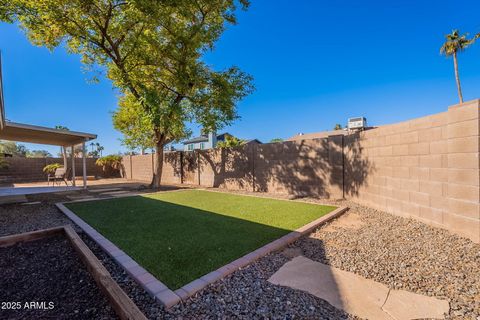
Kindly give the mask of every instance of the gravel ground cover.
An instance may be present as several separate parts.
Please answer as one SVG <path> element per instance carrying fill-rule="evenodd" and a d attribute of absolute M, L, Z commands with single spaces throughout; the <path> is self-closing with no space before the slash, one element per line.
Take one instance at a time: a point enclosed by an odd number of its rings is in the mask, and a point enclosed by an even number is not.
<path fill-rule="evenodd" d="M 431 227 L 411 219 L 402 218 L 345 201 L 335 202 L 306 198 L 300 200 L 349 206 L 352 213 L 356 213 L 363 223 L 359 229 L 336 229 L 323 230 L 329 226 L 321 227 L 309 237 L 301 239 L 284 251 L 271 254 L 206 288 L 186 303 L 178 305 L 166 311 L 143 291 L 127 274 L 90 239 L 83 235 L 83 239 L 111 273 L 113 277 L 149 319 L 258 319 L 262 318 L 283 319 L 305 318 L 310 319 L 354 319 L 354 317 L 334 308 L 326 302 L 306 293 L 269 284 L 266 280 L 292 257 L 291 253 L 302 254 L 311 259 L 337 267 L 383 283 L 392 288 L 405 290 L 449 300 L 451 309 L 448 319 L 480 319 L 480 246 L 444 230 Z M 51 227 L 58 224 L 62 216 L 52 203 L 33 206 L 28 211 L 16 210 L 17 214 L 10 213 L 8 221 L 4 219 L 5 213 L 4 207 L 0 207 L 0 236 L 5 232 L 4 222 L 11 224 L 7 231 L 12 234 L 16 227 L 24 229 L 23 223 L 32 219 L 33 214 L 44 218 L 43 225 L 48 225 L 49 216 Z M 30 222 L 30 227 L 35 228 L 35 223 Z M 256 196 L 272 196 L 255 193 Z"/>
<path fill-rule="evenodd" d="M 480 245 L 442 229 L 429 226 L 416 220 L 403 218 L 348 201 L 334 201 L 304 198 L 299 201 L 329 204 L 350 207 L 349 213 L 356 213 L 363 223 L 359 229 L 348 229 L 326 230 L 330 224 L 324 225 L 309 236 L 301 239 L 290 246 L 309 258 L 362 276 L 385 284 L 391 288 L 404 290 L 450 300 L 450 313 L 447 319 L 467 319 L 480 320 Z M 242 191 L 238 193 L 270 198 L 272 195 Z M 274 197 L 289 199 L 284 194 Z"/>
<path fill-rule="evenodd" d="M 206 288 L 186 303 L 178 304 L 167 311 L 156 302 L 105 253 L 94 242 L 84 235 L 83 239 L 123 289 L 149 319 L 326 319 L 358 319 L 335 308 L 328 303 L 306 293 L 283 287 L 273 285 L 266 281 L 274 273 L 289 259 L 285 254 L 279 253 L 269 255 Z"/>
<path fill-rule="evenodd" d="M 338 229 L 337 231 L 323 232 L 327 225 L 297 242 L 295 246 L 300 247 L 308 258 L 346 270 L 388 285 L 391 289 L 400 289 L 448 300 L 450 301 L 450 318 L 461 319 L 480 319 L 480 245 L 441 229 L 432 227 L 412 219 L 405 219 L 350 202 L 342 201 L 341 203 L 350 207 L 350 211 L 358 214 L 364 224 L 357 230 Z"/>
<path fill-rule="evenodd" d="M 65 225 L 75 225 L 66 216 L 49 203 L 42 203 L 35 205 L 22 205 L 16 204 L 0 205 L 0 236 L 26 232 L 31 231 Z M 79 232 L 79 228 L 74 226 L 75 230 Z"/>
<path fill-rule="evenodd" d="M 0 249 L 0 270 L 2 274 L 0 278 L 0 302 L 2 303 L 0 311 L 0 318 L 5 319 L 117 319 L 115 312 L 100 291 L 95 282 L 66 238 L 62 236 L 56 236 L 31 242 L 21 243 Z M 43 303 L 43 305 L 31 305 L 32 302 Z"/>

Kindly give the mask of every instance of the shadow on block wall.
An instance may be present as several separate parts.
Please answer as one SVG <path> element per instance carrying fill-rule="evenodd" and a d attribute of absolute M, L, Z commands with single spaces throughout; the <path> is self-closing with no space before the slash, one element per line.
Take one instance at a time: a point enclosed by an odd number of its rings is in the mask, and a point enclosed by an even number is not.
<path fill-rule="evenodd" d="M 331 166 L 329 162 L 329 151 L 327 139 L 317 139 L 313 140 L 289 141 L 282 143 L 268 144 L 258 146 L 255 159 L 255 185 L 257 191 L 274 193 L 287 194 L 298 196 L 316 195 L 322 197 L 330 197 L 331 193 L 329 186 Z"/>
<path fill-rule="evenodd" d="M 212 149 L 198 152 L 200 168 L 200 184 L 206 186 L 217 187 L 235 190 L 243 190 L 254 191 L 254 164 L 253 160 L 254 150 L 254 146 L 244 146 L 246 147 Z"/>
<path fill-rule="evenodd" d="M 200 151 L 193 153 L 185 153 L 184 157 L 189 160 L 184 161 L 183 175 L 185 183 L 196 183 L 203 186 L 224 188 L 228 189 L 254 191 L 293 195 L 298 197 L 311 195 L 319 197 L 338 198 L 356 195 L 360 187 L 366 184 L 368 174 L 374 170 L 373 166 L 365 155 L 359 141 L 360 135 L 354 134 L 346 139 L 342 136 L 333 136 L 326 138 L 257 145 L 226 149 L 219 149 Z"/>
<path fill-rule="evenodd" d="M 367 179 L 369 175 L 374 173 L 376 171 L 375 166 L 369 159 L 361 144 L 361 134 L 357 133 L 355 133 L 344 136 L 343 143 L 344 144 L 343 149 L 343 173 L 344 177 L 343 179 L 344 197 L 358 196 L 360 187 L 366 187 L 368 183 Z"/>

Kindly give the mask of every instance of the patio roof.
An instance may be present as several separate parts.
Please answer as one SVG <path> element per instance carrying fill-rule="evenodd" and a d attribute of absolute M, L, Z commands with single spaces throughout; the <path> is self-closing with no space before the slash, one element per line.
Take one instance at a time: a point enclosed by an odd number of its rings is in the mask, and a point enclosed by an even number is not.
<path fill-rule="evenodd" d="M 87 133 L 54 129 L 45 127 L 9 122 L 6 121 L 0 131 L 0 139 L 4 140 L 19 141 L 23 142 L 43 144 L 63 146 L 70 146 L 79 144 L 91 140 L 96 139 L 97 135 Z"/>
<path fill-rule="evenodd" d="M 56 129 L 32 125 L 18 123 L 7 121 L 5 117 L 4 99 L 3 92 L 3 81 L 1 65 L 1 55 L 0 57 L 0 139 L 5 140 L 43 144 L 63 146 L 70 146 L 80 144 L 90 140 L 96 139 L 98 135 L 86 133 Z"/>

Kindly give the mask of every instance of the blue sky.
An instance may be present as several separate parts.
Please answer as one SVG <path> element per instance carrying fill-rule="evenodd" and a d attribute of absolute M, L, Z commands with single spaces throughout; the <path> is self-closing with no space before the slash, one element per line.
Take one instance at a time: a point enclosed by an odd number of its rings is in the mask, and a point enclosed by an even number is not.
<path fill-rule="evenodd" d="M 458 101 L 453 74 L 453 62 L 438 54 L 444 35 L 454 28 L 473 34 L 480 31 L 479 2 L 475 1 L 396 1 L 377 1 L 253 0 L 248 11 L 239 13 L 239 25 L 228 27 L 214 50 L 205 56 L 205 61 L 218 70 L 235 64 L 255 78 L 256 91 L 238 105 L 241 119 L 222 131 L 227 131 L 241 138 L 257 138 L 265 142 L 277 137 L 286 138 L 300 132 L 306 133 L 330 129 L 337 123 L 345 124 L 348 117 L 365 116 L 371 126 L 396 122 L 443 111 Z M 61 47 L 53 52 L 32 46 L 17 26 L 0 24 L 0 46 L 3 56 L 4 88 L 7 118 L 14 121 L 53 127 L 59 123 L 73 130 L 97 133 L 106 153 L 115 153 L 123 150 L 120 141 L 121 135 L 112 128 L 111 114 L 118 103 L 110 82 L 104 78 L 99 84 L 88 84 L 89 75 L 82 72 L 79 56 L 69 55 Z M 459 62 L 465 100 L 480 98 L 480 42 L 459 56 Z M 58 147 L 27 145 L 31 149 L 47 149 L 56 154 Z M 198 133 L 198 127 L 193 125 L 194 134 Z"/>

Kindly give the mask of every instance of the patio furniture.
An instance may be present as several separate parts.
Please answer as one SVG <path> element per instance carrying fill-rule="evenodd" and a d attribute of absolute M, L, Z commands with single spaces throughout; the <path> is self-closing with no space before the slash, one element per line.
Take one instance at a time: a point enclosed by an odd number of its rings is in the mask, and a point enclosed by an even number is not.
<path fill-rule="evenodd" d="M 50 181 L 52 181 L 52 185 L 55 186 L 55 182 L 59 181 L 57 180 L 63 181 L 68 187 L 67 179 L 70 173 L 71 168 L 69 168 L 66 170 L 63 168 L 57 168 L 53 174 L 48 174 L 47 179 L 47 185 L 49 185 Z"/>

